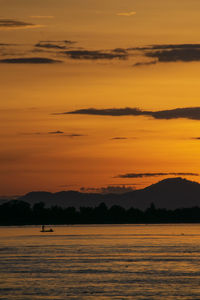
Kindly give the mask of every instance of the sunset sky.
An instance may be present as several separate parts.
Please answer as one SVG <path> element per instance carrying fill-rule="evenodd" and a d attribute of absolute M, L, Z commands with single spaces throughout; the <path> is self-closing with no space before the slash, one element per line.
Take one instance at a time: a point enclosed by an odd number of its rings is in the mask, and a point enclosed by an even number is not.
<path fill-rule="evenodd" d="M 97 189 L 102 187 L 123 185 L 138 189 L 168 177 L 182 177 L 199 182 L 200 150 L 200 17 L 200 1 L 194 0 L 71 0 L 0 0 L 0 136 L 1 140 L 0 155 L 0 195 L 19 195 L 35 190 L 44 190 L 54 192 L 62 190 Z"/>

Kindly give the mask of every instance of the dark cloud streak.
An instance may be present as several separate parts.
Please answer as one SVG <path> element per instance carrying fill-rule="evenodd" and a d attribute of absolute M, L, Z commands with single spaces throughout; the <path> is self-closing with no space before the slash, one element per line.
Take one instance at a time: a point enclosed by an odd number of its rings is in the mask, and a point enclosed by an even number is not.
<path fill-rule="evenodd" d="M 40 57 L 27 57 L 25 58 L 14 58 L 2 59 L 1 58 L 0 63 L 5 64 L 51 64 L 60 63 L 63 61 L 48 58 Z"/>
<path fill-rule="evenodd" d="M 86 135 L 80 134 L 66 134 L 63 136 L 70 138 L 83 137 Z"/>
<path fill-rule="evenodd" d="M 36 27 L 40 27 L 40 25 L 38 25 L 26 22 L 10 19 L 0 19 L 0 28 L 27 28 Z"/>
<path fill-rule="evenodd" d="M 133 67 L 147 66 L 154 65 L 155 65 L 159 62 L 156 60 L 148 62 L 139 62 L 134 64 Z"/>
<path fill-rule="evenodd" d="M 187 119 L 196 120 L 200 120 L 200 107 L 174 108 L 176 109 L 157 111 L 151 111 L 143 110 L 136 108 L 132 108 L 126 107 L 128 108 L 121 108 L 101 109 L 97 109 L 93 108 L 83 109 L 67 112 L 61 113 L 54 113 L 54 115 L 65 114 L 79 114 L 86 115 L 107 116 L 147 116 L 162 120 L 162 119 L 167 120 L 183 118 Z"/>
<path fill-rule="evenodd" d="M 70 58 L 72 59 L 81 60 L 99 60 L 106 59 L 110 60 L 115 59 L 125 59 L 129 56 L 125 53 L 119 52 L 107 52 L 99 50 L 92 50 L 94 51 L 88 50 L 71 50 L 67 51 L 64 51 L 63 54 L 64 54 Z"/>
<path fill-rule="evenodd" d="M 41 41 L 36 44 L 35 45 L 36 48 L 43 48 L 48 49 L 63 50 L 69 48 L 69 46 L 77 42 L 69 40 L 57 41 L 53 41 L 53 40 L 51 41 Z"/>
<path fill-rule="evenodd" d="M 38 43 L 34 45 L 36 46 L 35 47 L 39 48 L 52 49 L 66 49 L 66 46 L 64 46 L 48 43 Z"/>
<path fill-rule="evenodd" d="M 199 176 L 199 174 L 195 173 L 175 173 L 172 172 L 168 173 L 132 173 L 122 174 L 115 177 L 118 178 L 139 178 L 150 177 L 167 176 Z"/>
<path fill-rule="evenodd" d="M 56 131 L 48 132 L 48 134 L 64 134 L 64 132 L 59 130 Z"/>
<path fill-rule="evenodd" d="M 110 140 L 127 140 L 129 138 L 125 137 L 114 137 Z"/>
<path fill-rule="evenodd" d="M 38 43 L 42 43 L 40 44 L 45 43 L 56 43 L 54 44 L 60 43 L 69 44 L 73 44 L 78 43 L 76 41 L 68 40 L 56 40 L 58 41 L 54 40 L 47 40 L 45 41 L 41 41 Z"/>
<path fill-rule="evenodd" d="M 192 62 L 196 61 L 196 62 L 200 61 L 200 44 L 164 44 L 158 45 L 160 44 L 154 44 L 156 45 L 145 46 L 147 47 L 142 47 L 130 48 L 126 49 L 129 53 L 130 56 L 130 51 L 138 51 L 143 53 L 144 57 L 153 58 L 156 60 L 152 62 L 139 62 L 134 64 L 133 66 L 146 66 L 154 64 L 161 62 L 161 63 L 180 62 Z"/>
<path fill-rule="evenodd" d="M 200 44 L 165 44 L 161 45 L 157 44 L 158 45 L 152 45 L 147 47 L 137 48 L 129 48 L 129 50 L 138 50 L 144 52 L 144 56 L 157 59 L 157 62 L 187 62 L 200 61 Z M 135 65 L 143 65 L 146 63 L 139 63 Z M 148 63 L 145 64 L 148 65 Z"/>
<path fill-rule="evenodd" d="M 200 44 L 165 44 L 161 45 L 157 44 L 156 46 L 156 44 L 149 47 L 152 49 L 158 50 L 161 49 L 165 50 L 174 49 L 200 49 Z M 148 49 L 150 48 L 145 48 Z"/>
<path fill-rule="evenodd" d="M 194 49 L 181 49 L 163 50 L 153 52 L 149 52 L 144 55 L 148 56 L 146 57 L 157 58 L 159 62 L 187 62 L 200 61 L 200 49 L 196 48 Z"/>
<path fill-rule="evenodd" d="M 108 185 L 110 186 L 95 188 L 88 188 L 84 187 L 80 188 L 81 193 L 82 192 L 88 193 L 93 193 L 110 194 L 123 194 L 127 192 L 131 192 L 136 189 L 133 187 L 134 185 L 129 186 L 123 185 Z"/>

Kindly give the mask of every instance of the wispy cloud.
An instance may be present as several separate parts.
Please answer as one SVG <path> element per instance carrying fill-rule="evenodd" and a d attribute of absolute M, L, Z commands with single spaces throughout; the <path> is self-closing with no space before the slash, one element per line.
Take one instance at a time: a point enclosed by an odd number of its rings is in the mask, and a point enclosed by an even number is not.
<path fill-rule="evenodd" d="M 119 16 L 123 16 L 128 17 L 136 15 L 136 12 L 135 11 L 131 11 L 129 12 L 120 12 L 115 15 Z"/>
<path fill-rule="evenodd" d="M 36 44 L 35 45 L 36 49 L 37 48 L 54 49 L 63 50 L 68 48 L 73 44 L 77 42 L 69 40 L 64 40 L 62 41 L 41 41 Z"/>
<path fill-rule="evenodd" d="M 199 174 L 197 173 L 190 173 L 182 172 L 178 173 L 171 172 L 167 173 L 132 173 L 122 174 L 115 177 L 116 178 L 139 178 L 150 177 L 167 176 L 199 176 Z"/>
<path fill-rule="evenodd" d="M 5 64 L 51 64 L 60 63 L 63 61 L 48 58 L 40 57 L 27 57 L 25 58 L 14 58 L 2 59 L 1 58 L 0 63 Z"/>
<path fill-rule="evenodd" d="M 58 136 L 71 138 L 82 137 L 86 136 L 86 135 L 75 133 L 70 133 L 68 134 L 63 131 L 59 130 L 55 130 L 57 131 L 41 132 L 36 132 L 24 133 L 20 133 L 20 135 L 27 136 L 34 135 L 45 136 L 49 135 L 50 137 L 50 135 L 55 136 L 57 135 Z"/>
<path fill-rule="evenodd" d="M 33 28 L 42 27 L 43 25 L 34 24 L 26 22 L 10 19 L 0 19 L 0 30 L 9 29 L 18 29 Z"/>
<path fill-rule="evenodd" d="M 66 134 L 63 136 L 70 138 L 83 137 L 86 135 L 80 134 Z"/>
<path fill-rule="evenodd" d="M 78 43 L 76 41 L 68 40 L 44 40 L 46 41 L 41 41 L 38 43 L 42 43 L 40 44 L 45 43 L 54 43 L 59 44 L 57 43 L 61 44 L 59 43 L 66 44 L 73 44 Z"/>
<path fill-rule="evenodd" d="M 55 131 L 48 132 L 48 134 L 54 134 L 52 135 L 57 134 L 64 134 L 64 132 L 59 130 Z"/>
<path fill-rule="evenodd" d="M 39 48 L 52 49 L 66 49 L 66 46 L 58 45 L 51 43 L 38 43 L 34 45 L 36 46 L 35 47 Z"/>
<path fill-rule="evenodd" d="M 108 59 L 106 60 L 119 59 L 125 59 L 127 58 L 127 54 L 125 53 L 121 53 L 114 51 L 107 51 L 109 52 L 98 50 L 70 50 L 68 51 L 64 51 L 63 54 L 64 54 L 72 59 L 81 60 L 102 60 Z"/>
<path fill-rule="evenodd" d="M 129 138 L 125 137 L 115 137 L 111 138 L 111 140 L 127 140 Z"/>
<path fill-rule="evenodd" d="M 55 60 L 54 57 L 60 57 L 62 61 L 73 60 L 79 61 L 83 60 L 85 64 L 88 61 L 116 61 L 124 63 L 124 61 L 127 66 L 129 62 L 134 67 L 145 67 L 158 64 L 159 63 L 182 62 L 200 62 L 200 44 L 157 44 L 141 47 L 124 48 L 120 47 L 112 49 L 95 49 L 97 50 L 86 49 L 72 45 L 78 42 L 71 40 L 42 40 L 35 44 L 33 49 L 29 50 L 22 45 L 16 45 L 12 44 L 0 43 L 1 51 L 1 57 L 8 56 L 9 60 L 0 60 L 1 63 L 32 63 L 38 63 L 46 63 L 60 62 L 59 60 Z M 42 26 L 15 20 L 4 20 L 0 19 L 0 30 L 4 28 L 12 29 L 19 28 L 24 28 Z M 29 58 L 24 58 L 30 55 L 30 53 L 36 53 L 40 56 L 44 56 L 38 53 L 46 53 L 46 55 L 51 57 L 48 62 L 48 58 L 30 58 L 30 61 L 28 62 Z M 137 110 L 137 115 L 150 115 L 155 118 L 158 118 L 158 112 L 142 111 Z M 19 52 L 19 46 L 23 47 L 23 52 Z M 18 46 L 18 49 L 13 49 L 9 46 Z M 94 110 L 92 114 L 98 114 L 97 110 Z M 15 57 L 16 59 L 11 58 L 9 57 Z"/>
<path fill-rule="evenodd" d="M 104 187 L 93 188 L 91 187 L 92 188 L 87 187 L 89 188 L 84 187 L 80 188 L 80 191 L 86 193 L 93 193 L 110 194 L 122 194 L 128 192 L 132 192 L 134 189 L 133 184 L 132 186 L 120 185 L 111 185 Z"/>
<path fill-rule="evenodd" d="M 133 67 L 147 66 L 154 65 L 155 65 L 159 62 L 156 60 L 152 61 L 146 62 L 139 62 L 134 64 Z"/>
<path fill-rule="evenodd" d="M 17 46 L 17 44 L 11 43 L 0 43 L 0 47 L 8 47 L 11 46 L 9 47 L 13 46 Z"/>
<path fill-rule="evenodd" d="M 113 52 L 125 54 L 128 54 L 127 50 L 123 48 L 116 48 L 112 50 L 114 51 Z"/>
<path fill-rule="evenodd" d="M 100 109 L 91 108 L 85 109 L 81 109 L 68 112 L 58 113 L 54 113 L 55 115 L 64 114 L 79 114 L 86 115 L 107 116 L 117 117 L 121 116 L 147 116 L 151 117 L 155 119 L 166 120 L 177 119 L 182 118 L 194 120 L 200 120 L 200 107 L 175 108 L 175 109 L 168 110 L 154 111 L 143 110 L 136 108 L 132 108 L 126 107 L 128 108 L 122 108 Z"/>

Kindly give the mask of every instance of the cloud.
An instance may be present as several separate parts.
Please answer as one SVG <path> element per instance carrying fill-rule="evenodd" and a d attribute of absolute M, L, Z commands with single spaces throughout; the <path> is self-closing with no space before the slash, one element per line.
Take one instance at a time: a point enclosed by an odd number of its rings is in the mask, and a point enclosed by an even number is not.
<path fill-rule="evenodd" d="M 63 61 L 48 58 L 40 57 L 30 57 L 28 58 L 14 58 L 2 59 L 1 58 L 0 63 L 9 64 L 51 64 L 60 63 Z"/>
<path fill-rule="evenodd" d="M 112 50 L 114 51 L 112 52 L 120 53 L 127 54 L 127 50 L 123 48 L 116 48 Z"/>
<path fill-rule="evenodd" d="M 189 107 L 187 108 L 178 108 L 170 110 L 166 110 L 162 111 L 152 112 L 152 116 L 157 119 L 172 119 L 183 118 L 195 120 L 200 120 L 200 107 Z"/>
<path fill-rule="evenodd" d="M 17 46 L 17 44 L 11 43 L 0 43 L 0 47 L 6 47 L 13 46 Z"/>
<path fill-rule="evenodd" d="M 110 60 L 115 59 L 126 59 L 128 55 L 125 53 L 113 52 L 109 52 L 98 50 L 70 50 L 68 51 L 64 51 L 63 53 L 72 59 L 87 60 L 97 60 L 106 59 Z"/>
<path fill-rule="evenodd" d="M 0 19 L 0 29 L 15 29 L 32 28 L 40 27 L 43 25 L 38 25 L 34 24 L 21 21 L 10 19 Z"/>
<path fill-rule="evenodd" d="M 159 62 L 187 62 L 200 61 L 200 49 L 173 49 L 171 50 L 162 50 L 153 52 L 149 52 L 145 54 L 147 55 L 145 56 L 153 58 L 157 58 Z"/>
<path fill-rule="evenodd" d="M 56 131 L 48 132 L 48 134 L 55 134 L 53 135 L 60 134 L 64 134 L 64 132 L 59 130 Z"/>
<path fill-rule="evenodd" d="M 96 188 L 86 188 L 84 187 L 80 188 L 81 193 L 82 192 L 89 193 L 95 193 L 108 194 L 112 193 L 117 194 L 122 194 L 124 193 L 133 191 L 134 189 L 133 187 L 124 185 L 109 185 L 111 186 Z"/>
<path fill-rule="evenodd" d="M 73 138 L 86 136 L 82 134 L 71 133 L 73 134 L 67 134 L 63 131 L 59 130 L 56 131 L 42 132 L 23 133 L 21 133 L 19 134 L 25 136 L 34 135 L 38 135 L 42 136 L 47 135 L 56 135 L 64 137 Z"/>
<path fill-rule="evenodd" d="M 144 56 L 152 58 L 154 58 L 159 62 L 187 62 L 200 61 L 200 44 L 166 44 L 158 45 L 160 44 L 157 44 L 146 47 L 138 48 L 129 48 L 129 50 L 133 50 L 144 51 Z M 143 65 L 146 63 L 139 63 L 135 65 L 141 66 L 139 65 Z"/>
<path fill-rule="evenodd" d="M 56 53 L 62 57 L 74 60 L 88 60 L 92 61 L 101 60 L 112 60 L 116 59 L 120 60 L 133 59 L 134 62 L 133 67 L 142 67 L 155 65 L 161 62 L 185 62 L 200 61 L 200 44 L 156 44 L 143 47 L 127 48 L 118 47 L 114 49 L 100 50 L 90 50 L 78 47 L 74 47 L 73 45 L 77 41 L 67 40 L 42 40 L 35 44 L 35 48 L 31 52 L 38 52 L 55 54 L 53 50 L 57 51 Z M 0 43 L 1 51 L 1 55 L 7 55 L 16 57 L 19 56 L 24 56 L 26 55 L 14 52 L 12 54 L 6 46 L 17 46 L 13 44 Z M 12 20 L 4 20 L 4 26 L 6 22 L 8 27 L 22 26 L 39 26 L 33 24 Z M 29 58 L 25 58 L 16 58 L 16 61 L 12 61 L 12 59 L 0 61 L 2 63 L 28 63 Z M 44 60 L 37 63 L 47 63 L 60 62 L 52 58 L 50 62 Z M 0 29 L 3 24 L 1 20 L 0 20 Z M 30 58 L 32 60 L 41 58 Z M 31 53 L 30 52 L 27 52 L 27 56 Z M 36 61 L 32 61 L 32 63 L 36 63 Z M 141 60 L 141 55 L 143 56 Z"/>
<path fill-rule="evenodd" d="M 66 134 L 63 136 L 71 138 L 82 137 L 86 135 L 81 134 Z"/>
<path fill-rule="evenodd" d="M 150 45 L 141 47 L 130 47 L 125 50 L 127 50 L 133 51 L 131 50 L 137 51 L 141 51 L 148 50 L 146 51 L 157 50 L 164 50 L 181 49 L 200 49 L 200 44 L 154 44 Z"/>
<path fill-rule="evenodd" d="M 171 49 L 200 49 L 200 44 L 156 44 L 152 45 L 146 48 L 142 48 L 145 49 L 157 49 L 155 50 L 164 49 L 168 50 Z"/>
<path fill-rule="evenodd" d="M 52 40 L 48 40 L 44 41 L 40 41 L 39 43 L 58 43 L 71 44 L 75 44 L 76 42 L 77 41 L 67 40 L 56 40 L 58 41 Z"/>
<path fill-rule="evenodd" d="M 73 111 L 61 113 L 54 113 L 54 115 L 65 114 L 81 114 L 86 115 L 107 116 L 147 116 L 151 117 L 155 119 L 162 119 L 166 120 L 183 118 L 188 119 L 196 120 L 200 120 L 200 107 L 199 107 L 177 108 L 169 110 L 155 111 L 151 111 L 143 110 L 136 108 L 132 108 L 126 107 L 128 108 L 122 108 L 100 109 L 91 108 L 85 109 L 81 109 Z"/>
<path fill-rule="evenodd" d="M 173 173 L 169 172 L 171 173 L 132 173 L 122 174 L 115 177 L 116 178 L 139 178 L 150 177 L 167 176 L 199 176 L 199 174 L 197 173 L 187 173 L 183 172 L 179 173 Z"/>
<path fill-rule="evenodd" d="M 133 67 L 137 67 L 144 66 L 154 65 L 158 63 L 158 61 L 156 60 L 148 62 L 139 62 L 134 64 Z"/>
<path fill-rule="evenodd" d="M 66 46 L 56 45 L 57 44 L 45 43 L 47 44 L 43 43 L 39 43 L 35 44 L 35 47 L 40 48 L 55 49 L 66 49 Z"/>
<path fill-rule="evenodd" d="M 48 132 L 48 134 L 55 135 L 59 135 L 64 137 L 73 138 L 82 137 L 86 135 L 73 133 L 71 134 L 65 134 L 65 132 L 59 130 L 57 131 Z"/>
<path fill-rule="evenodd" d="M 120 108 L 102 109 L 89 108 L 87 109 L 82 109 L 68 112 L 60 113 L 63 114 L 82 114 L 91 115 L 110 116 L 127 116 L 129 115 L 134 116 L 138 116 L 148 113 L 137 108 Z"/>
<path fill-rule="evenodd" d="M 137 14 L 136 13 L 135 11 L 131 11 L 129 12 L 122 12 L 115 14 L 118 16 L 122 16 L 129 17 Z"/>
<path fill-rule="evenodd" d="M 129 138 L 126 137 L 113 137 L 112 140 L 125 140 Z"/>
<path fill-rule="evenodd" d="M 67 49 L 69 45 L 71 45 L 77 42 L 69 40 L 64 40 L 62 41 L 40 41 L 39 43 L 35 44 L 35 47 L 39 48 L 52 49 L 61 49 L 59 50 Z"/>
<path fill-rule="evenodd" d="M 138 62 L 133 65 L 134 67 L 145 66 L 156 64 L 160 62 L 162 63 L 179 62 L 192 62 L 196 61 L 196 62 L 200 61 L 200 44 L 154 44 L 148 46 L 142 47 L 128 48 L 127 47 L 126 52 L 127 50 L 130 56 L 130 51 L 138 51 L 142 53 L 145 59 L 148 58 L 154 59 L 153 61 L 145 62 L 147 61 Z"/>

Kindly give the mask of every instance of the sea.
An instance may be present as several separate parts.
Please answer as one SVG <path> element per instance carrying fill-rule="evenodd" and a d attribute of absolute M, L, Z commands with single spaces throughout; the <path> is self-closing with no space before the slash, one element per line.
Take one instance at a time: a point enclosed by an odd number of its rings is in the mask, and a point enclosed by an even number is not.
<path fill-rule="evenodd" d="M 11 300 L 58 300 L 69 299 L 85 300 L 132 299 L 136 300 L 153 299 L 175 299 L 188 300 L 200 299 L 200 224 L 171 224 L 169 225 L 96 225 L 64 226 L 53 226 L 54 232 L 40 232 L 41 228 L 37 226 L 7 227 L 0 227 L 0 299 Z"/>

